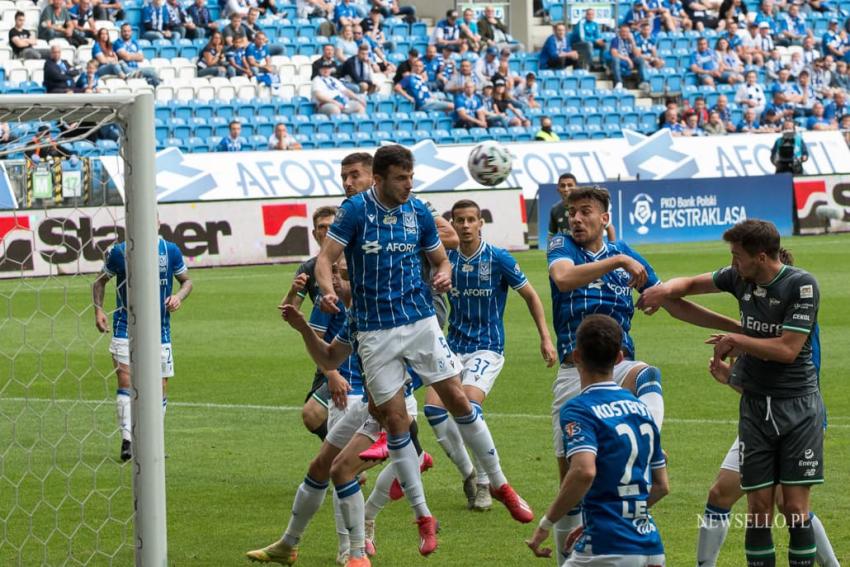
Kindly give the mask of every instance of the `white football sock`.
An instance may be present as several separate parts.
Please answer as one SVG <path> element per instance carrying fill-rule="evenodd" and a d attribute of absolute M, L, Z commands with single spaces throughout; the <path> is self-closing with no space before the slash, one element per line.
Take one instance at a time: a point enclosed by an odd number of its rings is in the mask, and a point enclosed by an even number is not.
<path fill-rule="evenodd" d="M 340 511 L 349 534 L 350 546 L 351 557 L 363 557 L 365 547 L 365 504 L 358 478 L 336 487 Z"/>
<path fill-rule="evenodd" d="M 664 401 L 662 395 L 654 392 L 651 392 L 646 394 L 639 396 L 639 400 L 643 402 L 647 407 L 651 415 L 653 420 L 660 431 L 663 424 L 664 414 Z"/>
<path fill-rule="evenodd" d="M 476 482 L 480 485 L 489 485 L 490 481 L 488 476 L 486 472 L 476 456 L 474 454 L 473 456 L 475 467 L 477 474 L 477 478 Z"/>
<path fill-rule="evenodd" d="M 366 502 L 365 517 L 367 521 L 374 521 L 377 516 L 390 500 L 389 492 L 393 482 L 396 478 L 394 465 L 390 462 L 379 474 L 375 482 L 374 487 L 369 497 Z"/>
<path fill-rule="evenodd" d="M 323 502 L 328 485 L 327 481 L 321 483 L 311 479 L 308 474 L 301 484 L 296 493 L 289 522 L 283 537 L 284 541 L 290 545 L 297 545 L 305 529 Z"/>
<path fill-rule="evenodd" d="M 833 549 L 824 527 L 821 521 L 814 513 L 810 513 L 810 519 L 815 538 L 817 548 L 816 553 L 816 560 L 819 566 L 824 567 L 839 567 L 839 563 Z"/>
<path fill-rule="evenodd" d="M 116 400 L 117 420 L 118 426 L 122 436 L 122 440 L 131 441 L 131 402 L 130 393 L 128 389 L 119 388 L 117 391 Z"/>
<path fill-rule="evenodd" d="M 664 414 L 664 405 L 661 381 L 661 372 L 657 367 L 647 366 L 640 371 L 637 376 L 635 382 L 635 394 L 647 407 L 659 431 L 662 429 Z"/>
<path fill-rule="evenodd" d="M 389 434 L 387 436 L 389 455 L 402 488 L 417 518 L 431 515 L 426 503 L 424 488 L 422 484 L 419 463 L 419 459 L 409 433 L 396 436 Z"/>
<path fill-rule="evenodd" d="M 697 555 L 697 566 L 702 567 L 715 567 L 718 558 L 729 528 L 729 510 L 706 504 L 704 515 L 700 522 Z"/>
<path fill-rule="evenodd" d="M 469 447 L 488 476 L 493 487 L 497 489 L 508 482 L 501 470 L 499 458 L 492 437 L 480 411 L 473 406 L 473 412 L 467 416 L 455 417 L 461 435 L 467 447 Z"/>
<path fill-rule="evenodd" d="M 338 540 L 338 550 L 340 553 L 349 551 L 350 545 L 349 534 L 343 517 L 340 508 L 339 498 L 334 490 L 333 497 L 333 504 L 335 523 Z"/>
<path fill-rule="evenodd" d="M 577 507 L 564 516 L 554 524 L 554 531 L 553 538 L 556 548 L 553 555 L 556 559 L 556 564 L 559 566 L 563 565 L 569 557 L 564 552 L 566 541 L 570 533 L 575 529 L 582 525 L 582 519 L 581 508 Z"/>
<path fill-rule="evenodd" d="M 434 432 L 437 441 L 458 469 L 464 480 L 473 472 L 473 465 L 466 450 L 465 446 L 457 425 L 451 417 L 446 409 L 438 406 L 425 405 L 424 412 Z"/>

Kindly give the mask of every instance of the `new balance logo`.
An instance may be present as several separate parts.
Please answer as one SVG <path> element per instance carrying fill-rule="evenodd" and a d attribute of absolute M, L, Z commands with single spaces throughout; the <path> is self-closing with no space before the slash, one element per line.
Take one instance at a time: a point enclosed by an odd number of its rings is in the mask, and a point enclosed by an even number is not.
<path fill-rule="evenodd" d="M 602 279 L 598 279 L 588 284 L 588 289 L 602 289 L 604 285 L 604 283 Z"/>
<path fill-rule="evenodd" d="M 378 254 L 382 249 L 381 244 L 377 241 L 366 241 L 361 247 L 364 254 Z"/>

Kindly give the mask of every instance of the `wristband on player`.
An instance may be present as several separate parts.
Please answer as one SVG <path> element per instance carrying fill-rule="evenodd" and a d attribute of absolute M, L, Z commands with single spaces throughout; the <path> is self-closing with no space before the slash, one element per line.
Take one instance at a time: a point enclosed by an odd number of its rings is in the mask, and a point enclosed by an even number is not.
<path fill-rule="evenodd" d="M 550 531 L 553 526 L 553 522 L 544 514 L 541 518 L 537 527 L 543 530 Z"/>

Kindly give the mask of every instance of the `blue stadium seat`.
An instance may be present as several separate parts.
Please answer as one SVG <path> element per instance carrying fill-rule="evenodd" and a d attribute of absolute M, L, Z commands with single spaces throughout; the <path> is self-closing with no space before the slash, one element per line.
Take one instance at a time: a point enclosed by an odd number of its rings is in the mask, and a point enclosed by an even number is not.
<path fill-rule="evenodd" d="M 233 118 L 235 114 L 235 109 L 232 103 L 223 101 L 213 100 L 208 103 L 212 106 L 216 117 L 220 117 L 229 120 Z"/>
<path fill-rule="evenodd" d="M 645 111 L 641 113 L 640 122 L 640 127 L 641 131 L 646 132 L 653 132 L 658 129 L 659 119 L 659 114 L 653 111 Z"/>
<path fill-rule="evenodd" d="M 406 99 L 399 97 L 395 97 L 395 111 L 398 112 L 407 113 L 414 112 L 415 108 L 414 104 L 410 101 Z"/>
<path fill-rule="evenodd" d="M 263 136 L 267 139 L 273 132 L 275 125 L 271 118 L 264 116 L 258 116 L 253 119 L 255 130 L 253 134 Z"/>
<path fill-rule="evenodd" d="M 352 136 L 353 139 L 359 146 L 371 144 L 371 137 L 369 133 L 363 132 L 355 132 Z"/>
<path fill-rule="evenodd" d="M 202 118 L 197 116 L 190 119 L 190 124 L 192 131 L 192 136 L 207 139 L 214 134 L 214 130 L 213 126 L 211 123 L 209 118 Z"/>
<path fill-rule="evenodd" d="M 293 137 L 299 142 L 303 149 L 313 149 L 317 147 L 315 141 L 309 136 L 305 134 L 297 134 Z"/>
<path fill-rule="evenodd" d="M 179 51 L 180 56 L 188 59 L 193 60 L 197 58 L 199 53 L 199 48 L 192 44 L 180 46 Z"/>
<path fill-rule="evenodd" d="M 376 112 L 372 114 L 372 115 L 376 125 L 375 126 L 376 130 L 381 131 L 392 131 L 395 126 L 394 120 L 391 118 L 389 113 L 385 112 Z"/>
<path fill-rule="evenodd" d="M 334 137 L 336 147 L 342 147 L 347 148 L 356 146 L 356 142 L 353 138 L 352 134 L 341 132 L 342 133 L 337 133 Z"/>
<path fill-rule="evenodd" d="M 501 141 L 511 141 L 511 136 L 506 128 L 500 127 L 490 127 L 489 132 L 490 136 L 495 138 Z"/>
<path fill-rule="evenodd" d="M 221 116 L 217 116 L 210 119 L 209 121 L 213 128 L 213 135 L 217 137 L 224 137 L 229 135 L 229 120 Z"/>
<path fill-rule="evenodd" d="M 233 101 L 235 108 L 237 117 L 242 118 L 251 119 L 257 115 L 257 109 L 253 100 L 241 99 L 237 99 Z"/>
<path fill-rule="evenodd" d="M 342 114 L 338 114 L 330 117 L 336 133 L 341 134 L 352 134 L 355 130 L 355 125 L 352 119 L 349 115 Z"/>
<path fill-rule="evenodd" d="M 309 38 L 316 38 L 318 30 L 318 25 L 308 19 L 300 18 L 295 21 L 298 37 Z"/>
<path fill-rule="evenodd" d="M 178 148 L 182 150 L 185 149 L 189 149 L 185 145 L 182 139 L 173 137 L 169 138 L 165 141 L 165 147 L 174 147 Z"/>
<path fill-rule="evenodd" d="M 305 116 L 310 116 L 316 113 L 315 106 L 310 100 L 303 97 L 297 97 L 293 100 L 297 102 L 297 114 Z"/>
<path fill-rule="evenodd" d="M 206 140 L 210 138 L 204 138 L 195 136 L 188 139 L 186 143 L 189 151 L 198 153 L 203 152 L 208 152 L 210 149 L 210 145 Z"/>
<path fill-rule="evenodd" d="M 392 137 L 389 132 L 380 130 L 372 133 L 372 138 L 376 145 L 382 142 L 387 142 L 391 141 Z"/>
<path fill-rule="evenodd" d="M 255 134 L 249 138 L 249 144 L 253 150 L 260 151 L 265 151 L 268 147 L 268 136 L 264 136 Z"/>
<path fill-rule="evenodd" d="M 215 115 L 215 112 L 212 105 L 207 102 L 197 101 L 194 105 L 194 117 L 201 118 L 207 120 L 211 118 Z"/>
<path fill-rule="evenodd" d="M 639 130 L 640 126 L 640 114 L 636 112 L 628 112 L 621 115 L 621 128 L 633 130 Z"/>
<path fill-rule="evenodd" d="M 384 31 L 385 35 L 392 36 L 402 36 L 406 38 L 411 35 L 409 26 L 407 23 L 400 21 L 396 21 L 389 24 L 390 25 L 384 24 Z"/>
<path fill-rule="evenodd" d="M 259 116 L 265 117 L 269 119 L 273 118 L 277 113 L 277 108 L 279 107 L 279 103 L 274 100 L 268 101 L 261 100 L 258 104 L 255 105 Z"/>
<path fill-rule="evenodd" d="M 155 137 L 158 142 L 164 142 L 169 136 L 169 129 L 168 122 L 158 118 L 155 118 Z"/>
<path fill-rule="evenodd" d="M 309 117 L 299 114 L 292 117 L 293 125 L 296 132 L 300 134 L 310 135 L 315 132 L 315 124 L 311 122 Z"/>
<path fill-rule="evenodd" d="M 277 110 L 277 114 L 289 117 L 296 115 L 296 103 L 290 100 L 283 100 L 279 105 Z"/>
<path fill-rule="evenodd" d="M 415 38 L 427 38 L 428 36 L 427 25 L 423 22 L 416 22 L 411 25 L 411 35 Z"/>
<path fill-rule="evenodd" d="M 323 114 L 317 113 L 310 117 L 310 121 L 315 125 L 315 132 L 330 135 L 334 133 L 334 124 L 330 120 L 328 116 Z"/>
<path fill-rule="evenodd" d="M 191 128 L 185 119 L 174 117 L 170 123 L 170 131 L 173 138 L 187 139 L 192 136 Z"/>
<path fill-rule="evenodd" d="M 410 114 L 410 116 L 415 122 L 415 129 L 420 130 L 432 130 L 436 128 L 436 119 L 429 116 L 428 112 L 416 111 Z"/>
<path fill-rule="evenodd" d="M 470 135 L 469 131 L 463 128 L 454 128 L 450 131 L 456 143 L 473 143 L 474 139 L 472 135 Z"/>
<path fill-rule="evenodd" d="M 405 132 L 412 132 L 415 128 L 415 122 L 410 116 L 407 112 L 396 112 L 391 116 L 395 123 L 395 127 L 396 131 Z"/>
<path fill-rule="evenodd" d="M 375 124 L 370 115 L 364 113 L 360 114 L 349 115 L 354 125 L 355 132 L 360 132 L 371 133 L 375 128 Z"/>

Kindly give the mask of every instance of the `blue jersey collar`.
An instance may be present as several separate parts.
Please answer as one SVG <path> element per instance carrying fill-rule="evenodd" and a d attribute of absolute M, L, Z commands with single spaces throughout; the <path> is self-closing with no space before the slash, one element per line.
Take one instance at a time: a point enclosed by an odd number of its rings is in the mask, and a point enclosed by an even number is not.
<path fill-rule="evenodd" d="M 399 205 L 391 209 L 385 206 L 380 200 L 377 194 L 377 191 L 373 185 L 369 190 L 369 194 L 371 199 L 375 202 L 376 206 L 383 211 L 388 212 L 392 212 L 397 210 L 403 206 Z"/>
<path fill-rule="evenodd" d="M 622 389 L 613 381 L 607 381 L 603 382 L 597 383 L 588 386 L 580 391 L 583 394 L 591 391 L 602 390 L 615 390 Z"/>
<path fill-rule="evenodd" d="M 482 239 L 480 242 L 479 246 L 476 250 L 471 256 L 467 257 L 461 252 L 460 247 L 458 247 L 458 253 L 461 259 L 466 262 L 470 262 L 480 255 L 483 251 L 486 245 L 485 241 Z"/>

